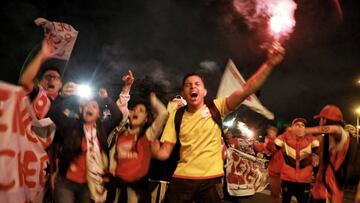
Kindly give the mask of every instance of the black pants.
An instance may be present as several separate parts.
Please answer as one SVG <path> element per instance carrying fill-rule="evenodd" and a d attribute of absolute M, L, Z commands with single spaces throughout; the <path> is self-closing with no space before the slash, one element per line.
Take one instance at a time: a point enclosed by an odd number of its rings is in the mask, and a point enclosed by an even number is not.
<path fill-rule="evenodd" d="M 151 193 L 149 189 L 149 183 L 147 179 L 147 177 L 145 177 L 135 182 L 130 183 L 126 182 L 119 178 L 111 176 L 109 182 L 106 186 L 106 187 L 108 191 L 107 196 L 106 203 L 113 203 L 116 197 L 116 192 L 117 188 L 119 188 L 121 192 L 119 197 L 118 199 L 118 203 L 127 203 L 128 199 L 127 192 L 127 188 L 129 187 L 133 189 L 135 191 L 139 198 L 138 202 L 141 203 L 147 203 L 151 202 Z"/>
<path fill-rule="evenodd" d="M 297 197 L 296 198 L 299 203 L 309 203 L 310 199 L 311 186 L 310 183 L 299 183 L 287 181 L 282 181 L 281 188 L 282 186 L 282 203 L 290 203 L 291 201 L 291 197 L 293 196 Z"/>
<path fill-rule="evenodd" d="M 326 200 L 316 200 L 312 198 L 311 199 L 310 203 L 326 203 Z"/>
<path fill-rule="evenodd" d="M 217 203 L 221 202 L 222 191 L 222 187 L 221 178 L 217 178 L 204 180 L 197 180 L 183 179 L 173 178 L 170 183 L 166 196 L 165 201 L 167 203 L 194 203 L 192 202 L 199 203 Z"/>

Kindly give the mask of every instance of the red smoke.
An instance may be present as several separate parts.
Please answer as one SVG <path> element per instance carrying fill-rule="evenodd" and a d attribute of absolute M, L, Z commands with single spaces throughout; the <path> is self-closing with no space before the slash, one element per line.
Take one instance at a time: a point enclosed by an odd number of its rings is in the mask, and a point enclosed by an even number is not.
<path fill-rule="evenodd" d="M 293 30 L 296 23 L 294 15 L 295 10 L 297 7 L 296 3 L 292 0 L 233 0 L 233 5 L 235 9 L 239 14 L 243 16 L 247 24 L 250 29 L 254 28 L 262 24 L 261 22 L 267 21 L 268 27 L 268 34 L 272 37 L 274 41 L 282 41 L 286 39 Z"/>

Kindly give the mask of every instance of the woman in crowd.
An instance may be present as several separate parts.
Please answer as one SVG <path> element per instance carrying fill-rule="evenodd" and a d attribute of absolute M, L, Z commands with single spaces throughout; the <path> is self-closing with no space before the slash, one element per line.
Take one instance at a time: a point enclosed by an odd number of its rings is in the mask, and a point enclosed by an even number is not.
<path fill-rule="evenodd" d="M 107 159 L 108 150 L 106 140 L 107 136 L 115 126 L 121 120 L 122 115 L 114 102 L 105 93 L 101 93 L 99 98 L 93 98 L 81 101 L 81 115 L 79 120 L 71 119 L 64 114 L 61 104 L 50 113 L 51 119 L 55 122 L 58 129 L 62 132 L 61 139 L 62 140 L 58 157 L 57 158 L 58 168 L 55 183 L 54 199 L 56 203 L 87 202 L 104 202 L 106 197 L 106 191 L 104 187 L 105 178 L 103 178 L 108 168 Z M 101 103 L 105 103 L 111 112 L 111 119 L 107 119 L 103 121 L 100 120 L 102 112 L 99 107 Z M 76 89 L 76 85 L 65 85 L 65 95 L 70 95 L 75 93 Z"/>
<path fill-rule="evenodd" d="M 110 155 L 110 159 L 114 159 L 116 163 L 115 167 L 111 167 L 111 172 L 115 178 L 115 183 L 116 187 L 120 188 L 120 202 L 149 202 L 150 194 L 147 188 L 147 181 L 146 176 L 148 172 L 151 158 L 150 145 L 161 133 L 163 127 L 168 117 L 168 112 L 166 108 L 156 96 L 155 93 L 150 93 L 150 103 L 156 114 L 155 119 L 152 119 L 151 109 L 145 103 L 137 103 L 134 108 L 132 108 L 129 114 L 129 125 L 122 130 L 118 130 L 117 134 L 115 137 L 115 153 Z M 125 83 L 117 103 L 123 113 L 127 111 L 123 107 L 127 107 L 127 103 L 129 99 L 129 92 L 134 79 L 131 70 L 123 78 Z M 114 202 L 113 197 L 109 197 L 107 202 Z"/>

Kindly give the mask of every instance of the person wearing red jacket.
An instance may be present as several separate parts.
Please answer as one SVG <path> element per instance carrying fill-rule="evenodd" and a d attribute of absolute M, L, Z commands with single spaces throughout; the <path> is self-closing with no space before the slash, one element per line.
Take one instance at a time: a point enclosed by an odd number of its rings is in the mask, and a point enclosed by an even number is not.
<path fill-rule="evenodd" d="M 270 147 L 274 146 L 274 141 L 275 140 L 278 132 L 277 128 L 273 126 L 269 126 L 266 131 L 267 133 L 264 143 L 254 143 L 253 147 L 255 151 L 267 153 L 272 152 L 274 152 L 269 163 L 268 168 L 269 181 L 271 193 L 271 197 L 272 203 L 278 203 L 280 199 L 281 189 L 281 183 L 280 174 L 281 168 L 283 161 L 282 152 L 281 150 L 277 151 L 276 151 Z"/>
<path fill-rule="evenodd" d="M 305 134 L 305 126 L 308 122 L 303 118 L 295 118 L 292 122 L 292 124 L 289 129 L 283 134 L 277 137 L 274 142 L 277 148 L 283 150 L 283 155 L 284 161 L 281 168 L 280 179 L 281 177 L 282 199 L 282 203 L 290 202 L 292 196 L 295 196 L 299 203 L 305 202 L 309 202 L 310 198 L 310 192 L 312 177 L 312 172 L 313 168 L 312 163 L 312 157 L 318 148 L 320 144 L 318 139 L 314 136 L 310 134 Z"/>

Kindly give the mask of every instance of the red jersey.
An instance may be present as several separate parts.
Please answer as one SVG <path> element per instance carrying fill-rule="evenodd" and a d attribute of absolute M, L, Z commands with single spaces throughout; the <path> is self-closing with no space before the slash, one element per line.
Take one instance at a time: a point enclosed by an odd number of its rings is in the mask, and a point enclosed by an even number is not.
<path fill-rule="evenodd" d="M 117 153 L 115 154 L 117 162 L 117 165 L 115 171 L 115 176 L 120 178 L 128 182 L 133 182 L 138 180 L 145 176 L 148 172 L 150 164 L 151 157 L 150 146 L 150 142 L 146 135 L 142 136 L 137 142 L 136 151 L 135 148 L 136 141 L 135 139 L 135 135 L 128 133 L 126 133 L 118 137 L 117 142 Z"/>
<path fill-rule="evenodd" d="M 87 174 L 86 167 L 86 155 L 87 147 L 86 138 L 84 137 L 83 136 L 81 145 L 82 151 L 78 156 L 74 157 L 70 164 L 70 166 L 67 171 L 66 176 L 66 178 L 74 182 L 82 184 L 87 182 L 86 179 L 86 172 Z"/>

